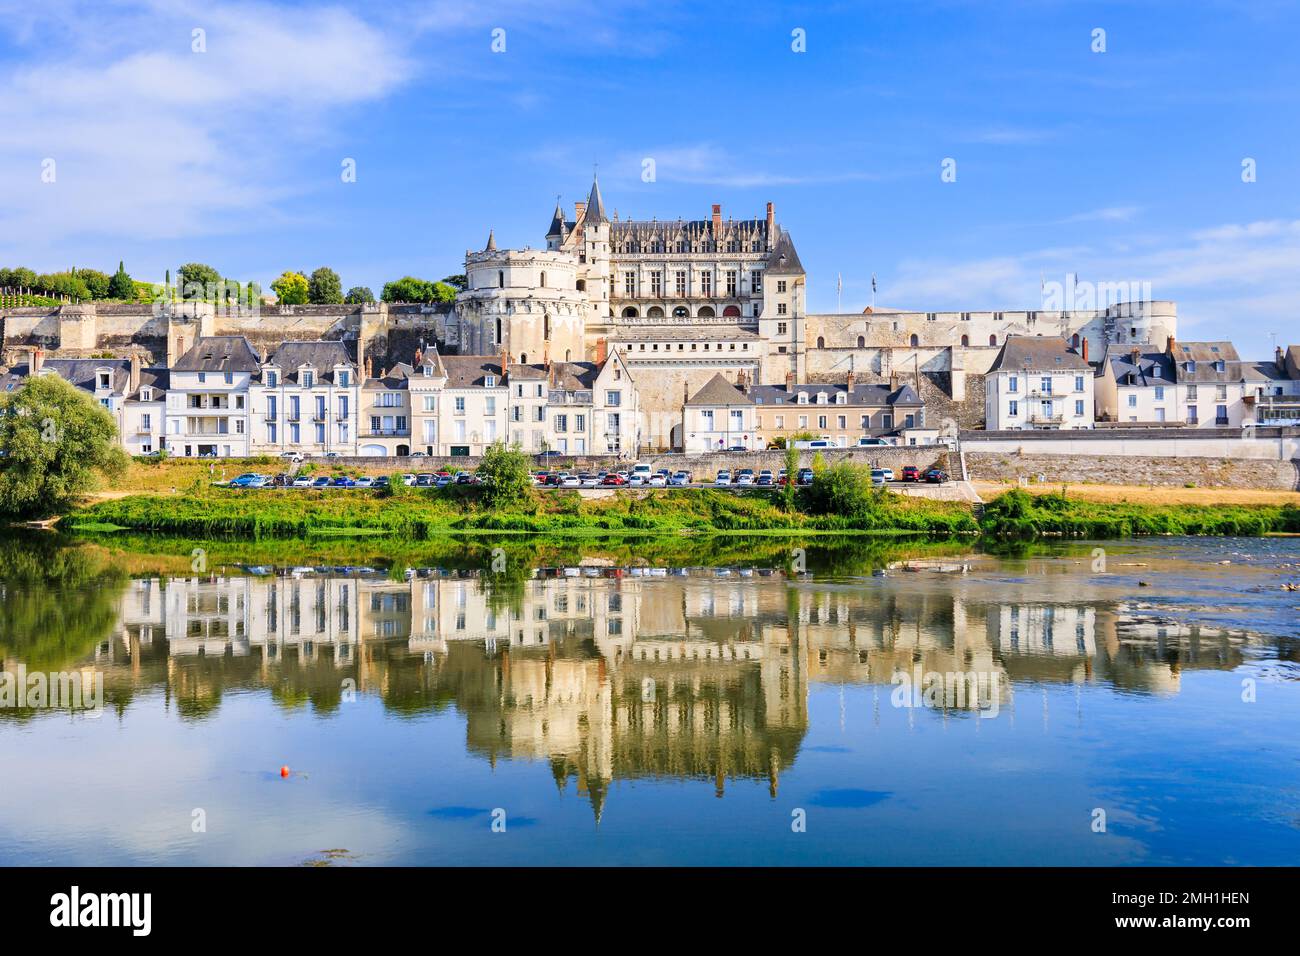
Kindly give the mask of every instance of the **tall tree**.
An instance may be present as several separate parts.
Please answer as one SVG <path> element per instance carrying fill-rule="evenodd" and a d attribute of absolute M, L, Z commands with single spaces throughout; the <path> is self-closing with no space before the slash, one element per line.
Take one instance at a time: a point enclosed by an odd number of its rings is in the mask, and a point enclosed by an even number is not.
<path fill-rule="evenodd" d="M 178 269 L 178 280 L 181 299 L 207 301 L 217 297 L 221 282 L 221 276 L 215 268 L 201 263 L 187 263 Z"/>
<path fill-rule="evenodd" d="M 360 286 L 349 289 L 345 298 L 345 302 L 349 304 L 363 304 L 376 302 L 374 296 L 369 287 Z"/>
<path fill-rule="evenodd" d="M 280 303 L 290 305 L 307 303 L 309 298 L 309 281 L 302 273 L 291 271 L 286 271 L 270 284 Z"/>
<path fill-rule="evenodd" d="M 109 298 L 131 301 L 135 300 L 135 289 L 133 280 L 125 270 L 123 262 L 119 260 L 119 267 L 110 280 L 108 291 Z"/>
<path fill-rule="evenodd" d="M 309 282 L 309 301 L 314 304 L 339 304 L 343 302 L 341 280 L 337 273 L 329 267 L 320 267 L 312 272 Z"/>
<path fill-rule="evenodd" d="M 119 474 L 126 464 L 126 455 L 116 443 L 116 428 L 112 415 L 89 396 L 55 374 L 31 376 L 20 390 L 0 396 L 0 503 L 0 514 L 19 517 L 50 515 L 64 509 L 95 486 L 99 477 Z"/>

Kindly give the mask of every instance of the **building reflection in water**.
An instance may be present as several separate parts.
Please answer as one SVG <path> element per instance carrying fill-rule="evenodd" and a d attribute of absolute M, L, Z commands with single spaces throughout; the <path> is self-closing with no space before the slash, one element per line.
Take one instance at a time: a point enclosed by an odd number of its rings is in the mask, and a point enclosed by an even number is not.
<path fill-rule="evenodd" d="M 647 776 L 710 779 L 720 796 L 731 779 L 765 779 L 774 795 L 807 730 L 809 686 L 819 683 L 891 686 L 897 671 L 995 674 L 1001 706 L 1014 705 L 1015 688 L 1033 684 L 1104 682 L 1129 691 L 1176 694 L 1183 669 L 1234 667 L 1247 635 L 1158 622 L 1107 602 L 1099 589 L 1074 575 L 1040 576 L 1022 584 L 930 572 L 838 584 L 764 573 L 707 570 L 634 574 L 607 569 L 570 569 L 507 582 L 463 573 L 413 572 L 399 581 L 378 573 L 310 572 L 137 579 L 127 586 L 114 634 L 96 650 L 113 700 L 160 689 L 184 718 L 199 719 L 219 706 L 224 694 L 238 689 L 267 689 L 284 706 L 334 713 L 352 694 L 377 696 L 393 714 L 416 716 L 452 707 L 466 721 L 468 750 L 487 759 L 546 760 L 561 788 L 572 778 L 598 813 L 610 782 Z"/>

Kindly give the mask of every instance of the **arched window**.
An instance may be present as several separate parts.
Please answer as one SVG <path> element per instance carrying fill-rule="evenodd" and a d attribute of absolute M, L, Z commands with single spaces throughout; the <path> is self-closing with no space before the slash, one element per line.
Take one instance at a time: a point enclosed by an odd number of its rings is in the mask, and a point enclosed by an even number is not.
<path fill-rule="evenodd" d="M 969 347 L 969 336 L 965 334 L 961 336 L 961 343 L 960 343 L 962 347 Z"/>
<path fill-rule="evenodd" d="M 662 308 L 658 306 L 653 306 L 648 309 L 647 314 L 648 317 L 652 317 L 659 318 L 664 317 L 664 312 Z"/>
<path fill-rule="evenodd" d="M 1076 349 L 1078 349 L 1080 344 L 1080 337 L 1078 333 L 1072 334 L 1071 342 L 1071 346 Z"/>
<path fill-rule="evenodd" d="M 631 317 L 638 317 L 638 312 L 636 308 L 630 306 L 623 309 L 622 316 L 630 318 Z"/>
<path fill-rule="evenodd" d="M 698 317 L 705 317 L 710 318 L 715 316 L 715 312 L 713 308 L 709 306 L 703 306 L 699 308 L 698 313 L 697 312 Z"/>
<path fill-rule="evenodd" d="M 819 336 L 817 339 L 816 347 L 820 349 L 825 347 L 825 341 L 824 337 Z"/>
<path fill-rule="evenodd" d="M 991 334 L 989 337 L 989 346 L 997 346 L 997 338 L 996 334 Z"/>
<path fill-rule="evenodd" d="M 578 291 L 586 291 L 586 279 L 579 279 L 576 283 L 576 287 Z"/>
<path fill-rule="evenodd" d="M 686 306 L 678 306 L 673 308 L 672 313 L 673 317 L 681 318 L 689 316 L 689 312 Z"/>
<path fill-rule="evenodd" d="M 498 270 L 498 288 L 505 288 L 504 274 L 504 270 Z"/>
<path fill-rule="evenodd" d="M 528 358 L 526 353 L 522 353 L 520 357 L 520 364 L 528 364 Z"/>
<path fill-rule="evenodd" d="M 566 349 L 565 354 L 565 361 L 567 362 L 571 361 L 571 350 Z"/>
<path fill-rule="evenodd" d="M 729 305 L 724 308 L 723 317 L 741 317 L 741 311 L 739 307 L 735 305 Z"/>
<path fill-rule="evenodd" d="M 919 338 L 916 334 L 912 334 L 909 339 L 909 345 L 916 348 L 919 344 Z"/>
<path fill-rule="evenodd" d="M 498 317 L 495 322 L 496 328 L 496 343 L 499 345 L 502 341 L 502 320 Z"/>
<path fill-rule="evenodd" d="M 865 348 L 865 336 L 857 336 L 857 348 Z"/>
<path fill-rule="evenodd" d="M 541 271 L 539 275 L 539 281 L 540 287 L 545 288 L 547 284 L 546 279 L 546 275 L 545 271 Z"/>

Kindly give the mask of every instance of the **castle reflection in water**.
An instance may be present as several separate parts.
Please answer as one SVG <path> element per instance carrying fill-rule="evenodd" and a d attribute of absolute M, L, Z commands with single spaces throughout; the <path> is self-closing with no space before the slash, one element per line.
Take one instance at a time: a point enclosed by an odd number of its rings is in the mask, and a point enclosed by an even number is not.
<path fill-rule="evenodd" d="M 203 719 L 232 691 L 261 689 L 291 708 L 308 705 L 326 716 L 367 695 L 380 698 L 392 714 L 414 716 L 451 708 L 467 722 L 467 748 L 487 759 L 546 759 L 561 787 L 572 777 L 599 813 L 609 783 L 648 775 L 711 779 L 721 795 L 731 779 L 766 779 L 774 794 L 781 775 L 794 761 L 807 728 L 809 689 L 816 683 L 877 685 L 880 704 L 887 707 L 897 671 L 995 674 L 1000 719 L 1014 719 L 1016 691 L 1032 684 L 1105 682 L 1135 692 L 1176 693 L 1185 668 L 1230 668 L 1240 663 L 1244 634 L 1156 623 L 1108 600 L 1100 586 L 1076 575 L 1038 575 L 1017 582 L 933 571 L 847 581 L 820 581 L 775 571 L 698 570 L 638 573 L 574 567 L 504 582 L 488 576 L 422 570 L 397 579 L 382 574 L 314 571 L 135 579 L 125 589 L 115 630 L 95 651 L 118 706 L 141 692 L 160 691 L 185 719 Z M 926 717 L 968 716 L 978 702 L 969 702 Z"/>

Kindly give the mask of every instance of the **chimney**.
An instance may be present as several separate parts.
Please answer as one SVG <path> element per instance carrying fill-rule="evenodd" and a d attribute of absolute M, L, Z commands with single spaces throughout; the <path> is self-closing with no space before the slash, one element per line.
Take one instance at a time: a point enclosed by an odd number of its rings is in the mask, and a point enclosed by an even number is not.
<path fill-rule="evenodd" d="M 586 201 L 575 201 L 575 222 L 580 225 L 583 221 L 586 205 Z"/>
<path fill-rule="evenodd" d="M 1086 363 L 1089 359 L 1089 342 L 1086 337 L 1081 340 L 1081 356 Z"/>
<path fill-rule="evenodd" d="M 414 364 L 416 369 L 420 368 L 423 364 L 423 350 L 420 348 L 416 348 L 414 356 Z"/>
<path fill-rule="evenodd" d="M 39 372 L 43 366 L 45 355 L 43 348 L 37 346 L 32 353 L 32 358 L 29 367 L 29 373 L 33 375 Z"/>
<path fill-rule="evenodd" d="M 132 352 L 129 364 L 129 378 L 127 392 L 128 396 L 136 394 L 140 386 L 142 364 L 139 352 Z"/>
<path fill-rule="evenodd" d="M 785 387 L 788 394 L 793 393 L 796 382 L 795 372 L 792 369 L 786 372 L 785 381 Z"/>
<path fill-rule="evenodd" d="M 721 224 L 722 220 L 721 211 L 721 205 L 715 202 L 712 206 L 712 226 L 713 236 L 716 240 L 721 231 Z"/>
<path fill-rule="evenodd" d="M 503 345 L 500 361 L 501 368 L 500 369 L 502 383 L 504 382 L 508 373 L 508 368 L 510 361 L 510 357 L 508 351 Z"/>
<path fill-rule="evenodd" d="M 373 359 L 369 356 L 365 356 L 365 374 L 367 379 L 373 378 Z"/>
<path fill-rule="evenodd" d="M 1176 341 L 1175 336 L 1169 335 L 1167 338 L 1167 353 L 1171 356 L 1175 353 Z"/>
<path fill-rule="evenodd" d="M 683 382 L 683 404 L 684 406 L 689 403 L 689 385 L 687 382 Z"/>
<path fill-rule="evenodd" d="M 548 373 L 549 373 L 551 367 L 550 348 L 550 341 L 548 337 L 543 344 L 543 364 Z"/>
<path fill-rule="evenodd" d="M 846 390 L 850 393 L 850 397 L 855 384 L 854 370 L 850 369 L 847 374 L 846 379 Z"/>
<path fill-rule="evenodd" d="M 767 235 L 769 243 L 774 242 L 775 232 L 774 203 L 770 201 L 766 203 L 766 221 Z"/>
<path fill-rule="evenodd" d="M 596 365 L 603 365 L 607 358 L 607 339 L 604 337 L 599 337 L 596 343 Z"/>
<path fill-rule="evenodd" d="M 1281 346 L 1275 346 L 1275 363 L 1279 371 L 1285 373 L 1285 355 Z"/>

